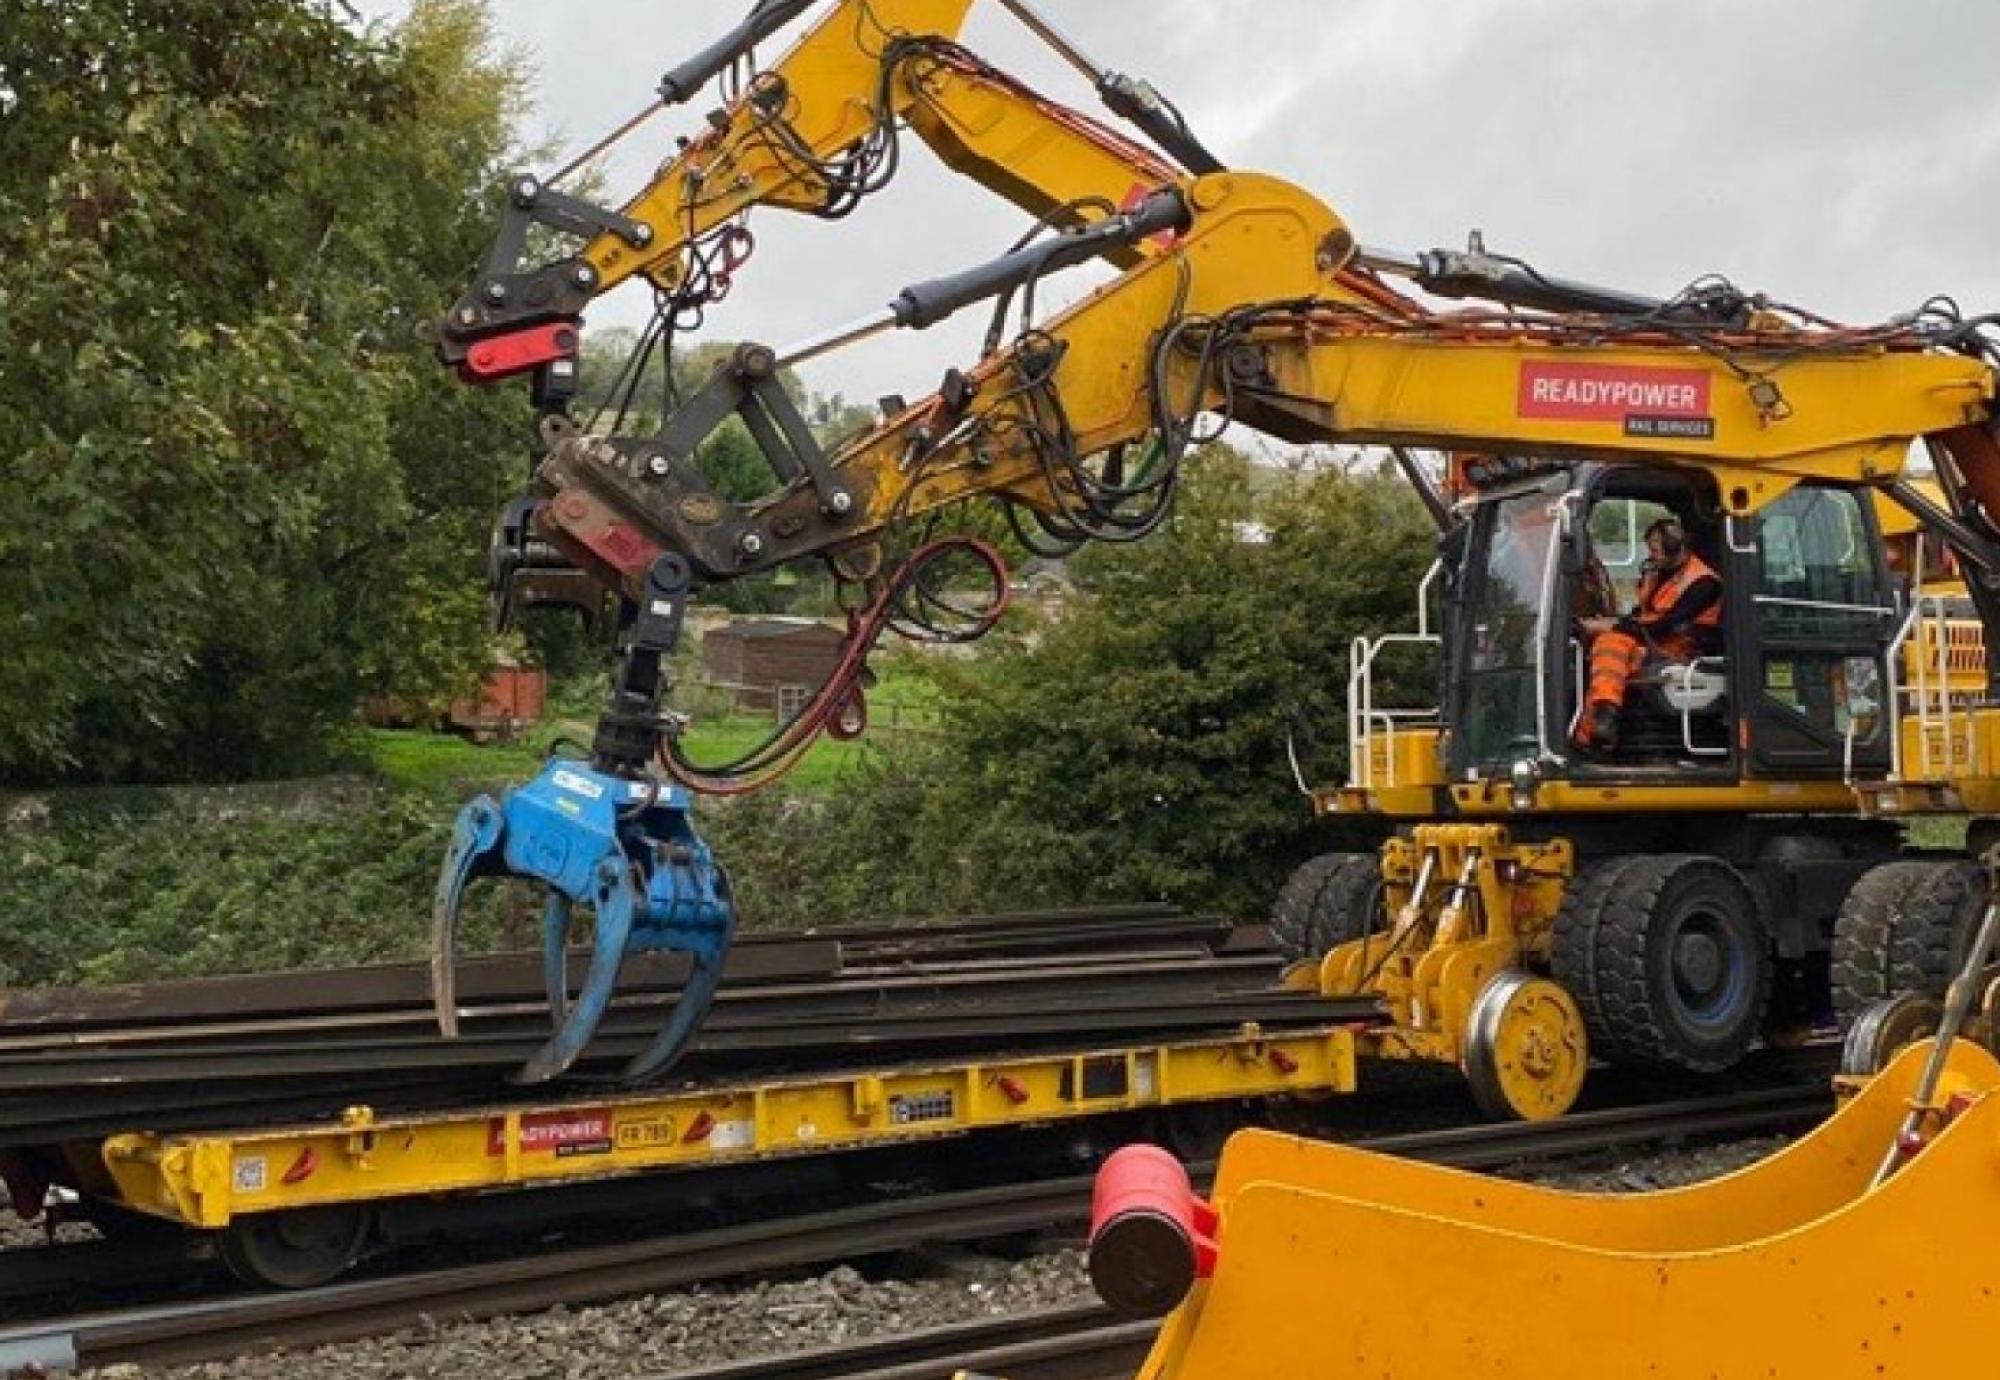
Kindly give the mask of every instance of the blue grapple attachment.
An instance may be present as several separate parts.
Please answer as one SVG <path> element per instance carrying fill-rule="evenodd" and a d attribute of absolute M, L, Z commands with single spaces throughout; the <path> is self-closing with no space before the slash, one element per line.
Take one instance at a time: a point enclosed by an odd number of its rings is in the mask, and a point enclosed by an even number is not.
<path fill-rule="evenodd" d="M 457 1035 L 455 978 L 458 921 L 467 884 L 478 877 L 533 878 L 547 887 L 543 924 L 544 979 L 555 1034 L 515 1077 L 521 1083 L 548 1082 L 569 1070 L 589 1044 L 609 1007 L 625 957 L 644 952 L 682 952 L 690 956 L 692 970 L 658 1036 L 624 1068 L 623 1078 L 637 1082 L 665 1073 L 696 1033 L 717 989 L 736 919 L 727 877 L 693 829 L 688 796 L 681 788 L 615 776 L 560 759 L 498 801 L 482 796 L 461 811 L 440 880 L 434 917 L 433 982 L 438 1019 L 447 1038 Z M 594 948 L 580 989 L 572 1002 L 566 973 L 572 917 L 583 907 L 595 916 Z"/>
<path fill-rule="evenodd" d="M 631 603 L 610 706 L 600 720 L 592 761 L 552 760 L 532 782 L 510 790 L 499 802 L 482 796 L 463 808 L 440 875 L 433 916 L 432 981 L 437 1020 L 448 1039 L 458 1034 L 456 971 L 460 922 L 467 887 L 477 878 L 526 878 L 546 887 L 543 927 L 544 977 L 554 1036 L 514 1077 L 518 1083 L 542 1083 L 564 1075 L 584 1053 L 611 1004 L 623 963 L 633 953 L 686 953 L 692 965 L 659 1034 L 623 1071 L 625 1081 L 643 1081 L 665 1073 L 690 1044 L 715 996 L 737 918 L 727 877 L 693 827 L 689 794 L 655 777 L 652 763 L 668 723 L 659 711 L 665 681 L 661 663 L 678 640 L 689 584 L 687 563 L 670 555 L 660 557 L 647 577 L 645 597 Z M 572 999 L 567 971 L 571 923 L 581 909 L 594 916 L 593 950 L 580 988 Z"/>

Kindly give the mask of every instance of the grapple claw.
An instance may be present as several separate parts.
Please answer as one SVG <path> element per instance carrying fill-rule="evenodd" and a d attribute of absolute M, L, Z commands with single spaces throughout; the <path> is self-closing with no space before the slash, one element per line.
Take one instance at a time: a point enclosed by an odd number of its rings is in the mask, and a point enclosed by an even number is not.
<path fill-rule="evenodd" d="M 692 971 L 662 1029 L 651 1044 L 627 1065 L 622 1076 L 626 1082 L 643 1083 L 666 1073 L 703 1023 L 721 982 L 724 959 L 733 937 L 735 914 L 732 891 L 726 871 L 711 864 L 706 883 L 692 876 L 684 877 L 683 895 L 703 898 L 700 904 L 719 908 L 723 916 L 723 930 L 711 952 L 697 952 L 693 943 L 680 946 L 695 954 Z"/>
<path fill-rule="evenodd" d="M 445 859 L 434 898 L 431 967 L 433 1003 L 440 1030 L 446 1038 L 456 1038 L 458 1031 L 456 992 L 457 935 L 465 888 L 475 876 L 483 875 L 498 864 L 497 851 L 503 825 L 502 808 L 489 797 L 480 796 L 466 806 L 456 819 L 452 843 Z"/>
<path fill-rule="evenodd" d="M 568 896 L 552 888 L 545 899 L 543 922 L 543 953 L 544 987 L 551 1024 L 558 1028 L 567 1020 L 570 1005 L 568 985 L 567 955 L 568 935 L 572 918 L 572 909 Z"/>
<path fill-rule="evenodd" d="M 525 1085 L 549 1081 L 567 1072 L 586 1048 L 609 1007 L 620 967 L 632 945 L 635 910 L 639 907 L 622 855 L 601 857 L 594 870 L 591 901 L 597 918 L 592 952 L 583 985 L 573 1006 L 561 1011 L 565 987 L 563 950 L 568 906 L 561 929 L 551 926 L 545 938 L 545 956 L 551 956 L 549 974 L 554 980 L 550 990 L 551 1014 L 557 1021 L 557 1031 L 512 1080 Z"/>
<path fill-rule="evenodd" d="M 620 969 L 628 954 L 647 951 L 687 952 L 692 973 L 658 1038 L 625 1069 L 627 1078 L 654 1077 L 668 1069 L 693 1039 L 714 996 L 735 922 L 728 883 L 692 827 L 686 793 L 663 784 L 614 776 L 561 760 L 499 803 L 481 798 L 463 811 L 439 883 L 433 953 L 433 983 L 441 1027 L 448 1036 L 457 1033 L 453 978 L 458 917 L 468 881 L 481 876 L 516 876 L 540 880 L 550 889 L 544 912 L 543 954 L 553 1036 L 514 1077 L 519 1083 L 538 1083 L 561 1077 L 583 1055 L 612 1002 Z M 567 986 L 567 938 L 572 911 L 581 906 L 594 913 L 595 931 L 589 967 L 573 1002 Z"/>

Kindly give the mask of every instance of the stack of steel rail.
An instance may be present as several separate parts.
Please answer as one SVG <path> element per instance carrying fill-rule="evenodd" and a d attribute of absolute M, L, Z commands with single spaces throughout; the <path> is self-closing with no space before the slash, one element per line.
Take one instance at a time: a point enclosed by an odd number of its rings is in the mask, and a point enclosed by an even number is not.
<path fill-rule="evenodd" d="M 677 1079 L 911 1062 L 971 1050 L 1030 1050 L 1202 1035 L 1254 1022 L 1275 1030 L 1366 1017 L 1374 1008 L 1278 989 L 1280 961 L 1264 932 L 1159 906 L 996 917 L 937 926 L 838 929 L 805 936 L 752 937 L 738 944 L 713 1013 Z M 424 968 L 414 965 L 167 983 L 119 989 L 12 993 L 0 1007 L 0 1148 L 46 1145 L 129 1130 L 189 1130 L 284 1120 L 363 1101 L 384 1109 L 492 1100 L 507 1093 L 506 1078 L 546 1036 L 538 958 L 508 954 L 474 963 L 460 985 L 461 1038 L 447 1042 L 436 1033 Z M 583 1075 L 607 1071 L 642 1045 L 685 974 L 671 963 L 634 963 Z"/>

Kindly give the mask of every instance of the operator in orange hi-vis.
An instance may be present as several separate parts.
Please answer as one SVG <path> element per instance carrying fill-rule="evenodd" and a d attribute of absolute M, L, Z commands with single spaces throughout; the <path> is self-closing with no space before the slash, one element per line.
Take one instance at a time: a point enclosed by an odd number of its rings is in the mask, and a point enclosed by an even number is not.
<path fill-rule="evenodd" d="M 1588 712 L 1578 721 L 1577 744 L 1598 753 L 1608 753 L 1616 748 L 1619 716 L 1630 680 L 1648 661 L 1687 662 L 1714 650 L 1722 620 L 1722 582 L 1714 570 L 1690 550 L 1680 521 L 1666 516 L 1654 522 L 1645 533 L 1649 560 L 1638 590 L 1636 607 L 1627 617 L 1587 617 L 1580 625 L 1589 642 Z"/>

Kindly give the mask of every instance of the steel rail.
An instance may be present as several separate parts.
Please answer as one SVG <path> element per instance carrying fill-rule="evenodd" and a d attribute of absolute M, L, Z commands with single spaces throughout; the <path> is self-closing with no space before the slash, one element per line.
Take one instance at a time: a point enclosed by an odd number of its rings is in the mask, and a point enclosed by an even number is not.
<path fill-rule="evenodd" d="M 807 981 L 725 987 L 718 997 L 715 1019 L 723 1028 L 764 1027 L 774 1019 L 821 1021 L 850 1018 L 900 1005 L 922 1009 L 1010 1001 L 1060 1003 L 1062 988 L 1108 986 L 1122 975 L 1128 1003 L 1146 1000 L 1153 991 L 1205 985 L 1221 991 L 1264 988 L 1283 965 L 1275 953 L 1219 953 L 1205 945 L 1182 944 L 1169 947 L 1134 947 L 1050 955 L 1029 960 L 958 960 L 852 969 Z M 0 1051 L 0 1067 L 17 1068 L 72 1066 L 83 1068 L 125 1060 L 137 1065 L 192 1050 L 205 1052 L 318 1047 L 346 1032 L 366 1048 L 383 1048 L 384 1033 L 409 1028 L 420 1033 L 419 1042 L 439 1043 L 428 1007 L 421 1013 L 327 1015 L 300 1022 L 262 1021 L 251 1027 L 222 1024 L 148 1032 L 146 1041 L 58 1041 Z M 547 1025 L 546 1008 L 539 993 L 531 1000 L 461 1006 L 461 1020 L 508 1031 Z M 626 997 L 619 1009 L 653 1013 L 671 994 Z"/>
<path fill-rule="evenodd" d="M 0 1146 L 48 1144 L 146 1127 L 166 1132 L 271 1123 L 362 1101 L 381 1111 L 445 1109 L 458 1104 L 537 1100 L 534 1091 L 509 1088 L 500 1079 L 529 1049 L 521 1040 L 470 1036 L 384 1050 L 191 1051 L 142 1063 L 0 1068 Z M 972 1050 L 1030 1053 L 1083 1040 L 1104 1044 L 1228 1033 L 1250 1023 L 1275 1032 L 1372 1019 L 1374 1003 L 1337 1002 L 1267 988 L 1239 994 L 1190 983 L 1131 1001 L 1112 992 L 1109 973 L 1098 986 L 1072 989 L 1059 1005 L 992 1002 L 960 1009 L 896 1012 L 807 1022 L 774 1020 L 764 1027 L 705 1032 L 678 1073 L 698 1078 L 726 1071 L 734 1078 L 823 1072 L 851 1066 L 858 1056 L 886 1068 Z M 613 1058 L 647 1038 L 623 1028 L 599 1040 L 598 1057 Z M 588 1095 L 592 1084 L 579 1079 L 578 1095 Z M 1144 978 L 1125 973 L 1127 986 Z"/>
<path fill-rule="evenodd" d="M 730 988 L 719 1002 L 716 1020 L 722 1029 L 763 1028 L 775 1019 L 829 1022 L 903 1006 L 918 1009 L 1040 1000 L 1058 1005 L 1063 987 L 1103 987 L 1122 972 L 1128 979 L 1127 1004 L 1191 986 L 1231 992 L 1267 988 L 1282 964 L 1273 954 L 1218 954 L 1204 947 L 1185 945 L 1171 948 L 1132 948 L 1035 960 L 979 961 L 858 968 L 810 981 Z M 0 1049 L 0 1068 L 107 1067 L 121 1061 L 137 1066 L 194 1051 L 209 1054 L 329 1047 L 366 1050 L 441 1041 L 429 1009 L 150 1029 L 131 1039 L 120 1033 L 44 1039 Z M 472 1034 L 495 1036 L 527 1033 L 547 1023 L 546 1005 L 540 997 L 529 1000 L 460 1005 L 461 1021 Z M 613 1011 L 632 1023 L 655 1018 L 672 992 L 624 995 Z"/>
<path fill-rule="evenodd" d="M 746 1275 L 819 1266 L 941 1242 L 977 1241 L 1075 1224 L 1087 1215 L 1091 1181 L 1087 1176 L 914 1198 L 686 1235 L 332 1286 L 294 1294 L 249 1296 L 80 1318 L 0 1331 L 0 1371 L 33 1363 L 47 1367 L 188 1364 L 261 1350 L 310 1346 L 374 1335 L 418 1322 L 464 1320 L 604 1301 Z M 1682 1137 L 1776 1131 L 1811 1123 L 1831 1108 L 1831 1091 L 1823 1083 L 1579 1114 L 1556 1122 L 1461 1128 L 1355 1141 L 1357 1147 L 1464 1168 L 1484 1168 Z"/>
<path fill-rule="evenodd" d="M 1369 1019 L 1372 1005 L 1331 1002 L 1274 985 L 1280 964 L 1264 933 L 1233 930 L 1220 921 L 1143 911 L 974 924 L 937 932 L 956 939 L 940 956 L 906 931 L 876 942 L 862 958 L 842 956 L 835 974 L 800 981 L 789 959 L 759 969 L 764 979 L 726 988 L 680 1076 L 779 1076 L 842 1067 L 863 1052 L 873 1061 L 916 1062 L 1000 1043 L 1027 1053 L 1067 1041 L 1196 1036 L 1256 1023 L 1273 1029 Z M 17 1045 L 0 1051 L 0 1149 L 44 1147 L 143 1127 L 168 1133 L 294 1121 L 331 1106 L 366 1103 L 381 1111 L 443 1110 L 476 1102 L 524 1100 L 503 1077 L 547 1037 L 542 999 L 471 1004 L 462 1037 L 446 1042 L 425 1011 L 354 1009 L 342 1015 L 310 999 L 298 1017 L 273 1018 L 253 1007 L 245 1019 L 120 1023 L 133 1013 L 120 996 L 117 1017 L 89 1030 L 9 1026 Z M 650 1039 L 663 993 L 622 998 L 608 1019 L 586 1076 Z M 205 987 L 197 1000 L 182 992 L 180 1011 L 202 1009 L 212 996 Z"/>
<path fill-rule="evenodd" d="M 1099 1303 L 1042 1309 L 1011 1317 L 975 1320 L 845 1344 L 676 1371 L 652 1380 L 937 1380 L 954 1369 L 1006 1376 L 1008 1380 L 1105 1380 L 1132 1375 L 1158 1330 L 1157 1321 L 1121 1321 Z"/>
<path fill-rule="evenodd" d="M 96 988 L 48 988 L 0 993 L 0 1037 L 29 1039 L 81 1030 L 103 1033 L 205 1021 L 390 1010 L 399 1007 L 427 1009 L 430 1000 L 428 964 L 412 962 L 317 970 L 303 991 L 297 973 L 265 973 Z M 831 975 L 840 965 L 977 954 L 1026 954 L 1108 936 L 1124 938 L 1179 937 L 1226 943 L 1232 926 L 1218 917 L 1191 915 L 1161 904 L 1034 912 L 932 923 L 829 927 L 803 933 L 745 934 L 732 949 L 731 978 L 751 981 Z M 540 953 L 514 952 L 467 959 L 460 992 L 475 999 L 533 999 L 541 995 Z M 633 961 L 626 985 L 653 990 L 672 989 L 684 981 L 686 963 L 647 957 Z"/>

